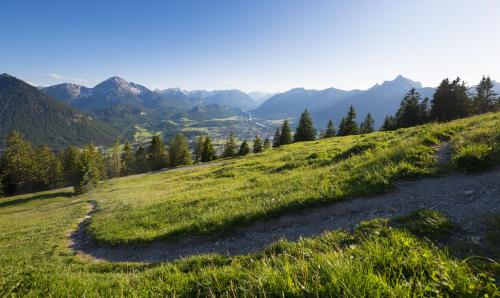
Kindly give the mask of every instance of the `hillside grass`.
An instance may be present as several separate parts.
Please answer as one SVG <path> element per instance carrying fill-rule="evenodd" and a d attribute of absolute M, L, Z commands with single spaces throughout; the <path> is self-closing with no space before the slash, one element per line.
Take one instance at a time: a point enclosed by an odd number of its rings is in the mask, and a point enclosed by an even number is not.
<path fill-rule="evenodd" d="M 456 160 L 465 147 L 486 145 L 488 162 L 482 169 L 497 165 L 500 157 L 500 114 L 491 114 L 439 125 L 435 124 L 393 132 L 340 138 L 297 144 L 240 159 L 227 160 L 224 165 L 127 177 L 104 182 L 93 194 L 72 197 L 70 188 L 0 199 L 0 296 L 53 297 L 165 296 L 178 297 L 305 297 L 416 297 L 420 296 L 495 297 L 500 294 L 491 271 L 498 270 L 498 263 L 479 267 L 472 259 L 458 260 L 436 246 L 430 239 L 457 232 L 443 214 L 428 210 L 421 210 L 392 222 L 382 219 L 361 223 L 354 233 L 335 231 L 295 242 L 280 241 L 258 253 L 241 256 L 202 255 L 162 264 L 118 263 L 91 260 L 75 254 L 69 247 L 69 235 L 89 209 L 88 200 L 95 197 L 101 207 L 92 220 L 91 230 L 100 241 L 125 245 L 186 234 L 213 233 L 232 228 L 236 225 L 309 205 L 386 191 L 397 180 L 440 174 L 449 171 L 471 171 Z M 439 163 L 435 157 L 436 145 L 448 141 L 454 150 L 449 164 Z M 487 238 L 494 243 L 498 238 L 498 217 L 494 217 Z M 484 151 L 471 155 L 484 158 Z"/>
<path fill-rule="evenodd" d="M 202 255 L 164 264 L 110 263 L 103 261 L 93 261 L 77 256 L 68 248 L 68 232 L 76 227 L 77 219 L 84 215 L 88 207 L 85 197 L 71 197 L 65 190 L 39 194 L 34 198 L 29 196 L 9 198 L 0 210 L 0 296 L 53 297 L 167 296 L 172 297 L 326 297 L 413 297 L 417 296 L 494 297 L 499 293 L 491 274 L 455 259 L 422 238 L 411 234 L 407 229 L 390 227 L 387 220 L 381 219 L 363 223 L 352 234 L 341 231 L 329 232 L 317 237 L 303 239 L 297 242 L 280 241 L 259 253 L 233 257 L 214 255 Z M 443 225 L 435 225 L 424 218 L 419 218 L 423 213 L 417 213 L 411 218 L 421 226 L 419 231 L 428 231 L 433 227 L 440 229 Z"/>
<path fill-rule="evenodd" d="M 96 240 L 110 244 L 125 244 L 147 242 L 157 239 L 173 239 L 187 235 L 220 233 L 256 220 L 295 210 L 299 210 L 305 206 L 362 196 L 373 196 L 388 191 L 397 180 L 437 175 L 450 170 L 468 172 L 481 170 L 500 163 L 500 114 L 496 113 L 455 121 L 444 124 L 433 124 L 390 132 L 382 132 L 292 144 L 257 154 L 225 161 L 222 165 L 202 168 L 133 176 L 105 181 L 90 197 L 98 201 L 101 211 L 95 214 L 89 229 L 90 233 Z M 453 151 L 452 160 L 447 163 L 438 162 L 436 151 L 442 142 L 450 142 Z"/>

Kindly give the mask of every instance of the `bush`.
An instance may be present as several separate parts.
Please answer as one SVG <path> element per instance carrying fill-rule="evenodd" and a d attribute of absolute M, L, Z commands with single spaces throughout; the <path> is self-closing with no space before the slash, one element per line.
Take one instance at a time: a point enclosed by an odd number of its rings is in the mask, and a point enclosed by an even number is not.
<path fill-rule="evenodd" d="M 456 153 L 452 158 L 453 164 L 460 170 L 467 172 L 474 172 L 482 170 L 487 168 L 491 165 L 491 161 L 490 154 L 492 153 L 492 149 L 490 146 L 483 144 L 471 144 L 459 148 Z"/>

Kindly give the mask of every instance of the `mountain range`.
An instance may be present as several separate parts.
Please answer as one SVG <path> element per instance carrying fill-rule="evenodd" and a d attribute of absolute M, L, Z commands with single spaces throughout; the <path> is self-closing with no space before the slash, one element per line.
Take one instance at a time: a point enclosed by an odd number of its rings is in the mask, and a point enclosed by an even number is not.
<path fill-rule="evenodd" d="M 38 145 L 47 144 L 58 149 L 71 144 L 81 145 L 93 142 L 100 145 L 106 145 L 111 144 L 113 140 L 119 133 L 108 124 L 94 119 L 91 115 L 80 112 L 69 106 L 42 92 L 35 87 L 7 74 L 0 74 L 0 149 L 4 146 L 5 137 L 14 129 L 24 134 L 27 139 Z"/>

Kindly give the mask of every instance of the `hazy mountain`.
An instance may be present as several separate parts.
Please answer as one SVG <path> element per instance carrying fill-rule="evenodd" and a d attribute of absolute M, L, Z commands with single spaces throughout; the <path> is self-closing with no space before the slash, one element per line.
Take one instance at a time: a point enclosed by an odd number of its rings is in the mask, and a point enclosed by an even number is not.
<path fill-rule="evenodd" d="M 248 92 L 247 94 L 259 105 L 264 102 L 268 99 L 276 94 L 277 93 L 268 93 L 255 91 L 253 92 Z"/>
<path fill-rule="evenodd" d="M 302 88 L 298 88 L 279 94 L 273 96 L 267 100 L 251 113 L 257 117 L 272 119 L 295 118 L 299 117 L 301 112 L 306 108 L 311 112 L 316 125 L 321 129 L 329 119 L 333 119 L 337 125 L 340 120 L 346 113 L 350 105 L 354 106 L 358 113 L 358 117 L 360 122 L 370 111 L 376 120 L 376 125 L 379 125 L 387 114 L 394 114 L 399 106 L 401 100 L 408 91 L 412 88 L 416 88 L 425 97 L 431 98 L 435 88 L 423 88 L 420 82 L 415 82 L 400 75 L 391 81 L 386 81 L 381 84 L 377 84 L 368 90 L 354 90 L 348 91 L 332 88 L 321 90 L 306 90 Z"/>
<path fill-rule="evenodd" d="M 247 94 L 241 91 L 236 89 L 230 90 L 219 90 L 209 91 L 201 90 L 189 91 L 185 91 L 187 96 L 194 99 L 199 99 L 203 105 L 208 105 L 213 104 L 222 105 L 239 109 L 245 111 L 253 109 L 257 107 L 258 103 L 254 100 Z"/>
<path fill-rule="evenodd" d="M 49 95 L 54 97 L 65 102 L 70 103 L 76 98 L 77 98 L 83 94 L 88 94 L 90 90 L 89 88 L 75 84 L 69 83 L 63 83 L 57 85 L 41 88 L 41 90 Z"/>
<path fill-rule="evenodd" d="M 273 96 L 260 105 L 258 108 L 252 111 L 253 115 L 260 118 L 276 119 L 291 118 L 298 117 L 302 111 L 307 108 L 310 111 L 317 111 L 329 107 L 334 104 L 345 98 L 354 96 L 360 92 L 359 90 L 348 91 L 332 88 L 321 90 L 307 90 L 303 88 L 295 88 L 283 93 L 277 94 Z"/>
<path fill-rule="evenodd" d="M 377 127 L 381 125 L 385 116 L 394 114 L 399 107 L 401 101 L 405 94 L 412 88 L 416 88 L 418 92 L 422 95 L 422 98 L 427 97 L 431 99 L 435 89 L 433 88 L 423 88 L 421 83 L 408 79 L 400 75 L 391 81 L 386 81 L 380 85 L 378 84 L 367 90 L 360 92 L 354 96 L 348 97 L 341 100 L 322 110 L 313 110 L 313 116 L 317 124 L 323 126 L 331 118 L 337 125 L 341 118 L 345 116 L 350 105 L 355 107 L 358 117 L 358 121 L 362 121 L 366 114 L 370 112 L 375 119 Z"/>
<path fill-rule="evenodd" d="M 96 144 L 110 144 L 118 133 L 110 126 L 74 109 L 50 96 L 29 84 L 7 74 L 1 74 L 0 79 L 0 148 L 4 143 L 5 137 L 14 129 L 24 134 L 26 138 L 36 144 L 47 144 L 57 148 L 72 144 L 81 145 L 92 142 Z"/>

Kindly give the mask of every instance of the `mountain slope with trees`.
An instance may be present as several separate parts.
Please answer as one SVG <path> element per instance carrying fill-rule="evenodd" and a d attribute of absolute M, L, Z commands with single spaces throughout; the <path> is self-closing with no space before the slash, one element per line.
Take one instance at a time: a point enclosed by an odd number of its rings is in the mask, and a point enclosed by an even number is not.
<path fill-rule="evenodd" d="M 46 144 L 56 148 L 60 148 L 71 144 L 80 145 L 92 142 L 96 144 L 111 144 L 118 133 L 117 131 L 107 124 L 96 120 L 84 113 L 78 111 L 42 92 L 38 89 L 18 79 L 7 74 L 1 74 L 0 79 L 0 147 L 4 147 L 4 141 L 9 133 L 14 130 L 21 132 L 27 139 L 37 145 Z"/>

